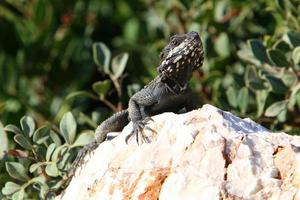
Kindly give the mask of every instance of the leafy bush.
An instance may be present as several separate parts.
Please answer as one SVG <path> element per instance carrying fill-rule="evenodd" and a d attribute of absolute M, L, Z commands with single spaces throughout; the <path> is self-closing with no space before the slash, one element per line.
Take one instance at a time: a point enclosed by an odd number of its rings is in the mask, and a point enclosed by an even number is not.
<path fill-rule="evenodd" d="M 259 0 L 255 1 L 217 0 L 192 0 L 141 1 L 129 0 L 74 0 L 66 2 L 55 0 L 43 0 L 29 1 L 8 0 L 0 2 L 0 44 L 0 158 L 0 183 L 2 190 L 1 197 L 16 199 L 23 196 L 27 198 L 44 198 L 62 190 L 62 183 L 68 169 L 78 150 L 77 146 L 81 146 L 91 139 L 93 129 L 110 114 L 126 107 L 129 97 L 157 75 L 156 68 L 159 62 L 159 52 L 173 33 L 181 33 L 193 30 L 200 33 L 205 49 L 205 62 L 200 72 L 195 73 L 190 85 L 198 95 L 199 106 L 205 103 L 209 103 L 234 113 L 242 117 L 250 117 L 265 126 L 273 130 L 281 130 L 294 134 L 299 134 L 300 88 L 299 78 L 300 74 L 300 3 L 296 0 Z M 11 124 L 18 124 L 21 117 L 21 128 Z"/>
<path fill-rule="evenodd" d="M 1 129 L 2 132 L 14 133 L 13 139 L 19 148 L 15 148 L 8 151 L 7 155 L 15 159 L 10 161 L 8 159 L 5 163 L 5 169 L 10 177 L 5 180 L 5 185 L 2 189 L 2 194 L 9 198 L 15 199 L 42 198 L 40 199 L 50 198 L 54 196 L 56 192 L 60 192 L 67 176 L 72 161 L 76 155 L 75 150 L 76 147 L 81 146 L 89 142 L 93 139 L 93 131 L 89 130 L 85 130 L 77 134 L 77 124 L 72 112 L 68 112 L 63 115 L 58 128 L 50 124 L 47 124 L 37 128 L 34 120 L 28 116 L 24 116 L 20 121 L 21 129 L 14 125 L 10 124 Z"/>

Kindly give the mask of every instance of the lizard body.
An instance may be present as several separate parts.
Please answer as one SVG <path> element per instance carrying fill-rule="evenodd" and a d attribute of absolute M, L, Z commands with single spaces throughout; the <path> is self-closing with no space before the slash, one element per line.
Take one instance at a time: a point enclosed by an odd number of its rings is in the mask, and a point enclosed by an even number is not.
<path fill-rule="evenodd" d="M 95 133 L 95 140 L 82 149 L 74 162 L 73 168 L 78 166 L 82 161 L 85 155 L 90 152 L 106 139 L 107 133 L 112 132 L 121 131 L 131 120 L 133 124 L 133 130 L 126 138 L 126 143 L 130 139 L 135 136 L 137 143 L 150 142 L 149 138 L 143 134 L 143 129 L 148 127 L 146 125 L 152 116 L 165 112 L 177 112 L 185 108 L 186 112 L 195 108 L 194 102 L 194 98 L 188 84 L 193 72 L 201 66 L 203 62 L 203 47 L 198 33 L 194 32 L 189 33 L 172 36 L 169 43 L 162 51 L 160 55 L 160 64 L 158 68 L 159 75 L 139 91 L 132 96 L 129 101 L 128 108 L 113 115 L 98 126 Z"/>

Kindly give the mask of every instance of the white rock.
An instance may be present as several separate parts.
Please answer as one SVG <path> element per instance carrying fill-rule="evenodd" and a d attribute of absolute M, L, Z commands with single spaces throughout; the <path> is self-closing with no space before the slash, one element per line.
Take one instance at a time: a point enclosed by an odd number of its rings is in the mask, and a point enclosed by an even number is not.
<path fill-rule="evenodd" d="M 121 134 L 110 141 L 103 142 L 91 155 L 86 158 L 87 162 L 77 172 L 64 194 L 57 198 L 74 200 L 99 199 L 148 199 L 172 200 L 181 199 L 190 200 L 207 199 L 211 200 L 224 199 L 300 199 L 300 138 L 296 136 L 290 136 L 284 133 L 273 133 L 249 119 L 243 120 L 229 113 L 218 109 L 210 105 L 204 105 L 201 109 L 179 115 L 171 113 L 166 113 L 153 117 L 154 122 L 149 123 L 149 127 L 157 132 L 144 131 L 151 138 L 152 142 L 138 146 L 133 138 L 127 146 L 125 139 L 132 129 L 132 123 L 125 127 Z"/>

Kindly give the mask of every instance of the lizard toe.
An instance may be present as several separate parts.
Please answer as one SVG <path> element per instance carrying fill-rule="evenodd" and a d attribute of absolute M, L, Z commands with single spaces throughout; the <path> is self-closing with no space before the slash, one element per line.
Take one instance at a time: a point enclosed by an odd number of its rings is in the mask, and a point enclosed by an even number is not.
<path fill-rule="evenodd" d="M 128 144 L 128 142 L 134 135 L 136 140 L 136 141 L 138 145 L 140 145 L 146 142 L 147 143 L 151 142 L 150 141 L 150 139 L 144 133 L 144 129 L 148 129 L 149 130 L 150 128 L 146 126 L 146 124 L 144 120 L 143 121 L 139 121 L 133 125 L 133 129 L 130 134 L 127 135 L 125 139 L 126 144 Z M 152 128 L 151 130 L 153 131 Z"/>

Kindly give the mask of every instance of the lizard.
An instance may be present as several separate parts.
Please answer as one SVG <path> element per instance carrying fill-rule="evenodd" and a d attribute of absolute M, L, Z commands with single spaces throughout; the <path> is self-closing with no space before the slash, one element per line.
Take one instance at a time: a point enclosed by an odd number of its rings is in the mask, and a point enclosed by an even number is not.
<path fill-rule="evenodd" d="M 150 142 L 149 138 L 144 134 L 143 130 L 149 128 L 147 129 L 152 130 L 145 125 L 150 121 L 152 116 L 166 112 L 178 112 L 184 108 L 189 111 L 195 108 L 193 95 L 188 85 L 189 81 L 192 77 L 193 72 L 201 67 L 204 60 L 204 56 L 202 43 L 198 33 L 193 31 L 185 34 L 178 34 L 171 37 L 169 42 L 163 49 L 160 54 L 160 62 L 157 70 L 159 74 L 149 83 L 143 88 L 131 97 L 128 104 L 128 108 L 116 113 L 101 123 L 97 128 L 95 132 L 95 139 L 90 143 L 84 146 L 77 156 L 71 168 L 72 174 L 82 162 L 86 154 L 97 148 L 99 144 L 103 142 L 109 132 L 119 132 L 131 121 L 133 124 L 133 128 L 130 134 L 125 138 L 126 144 L 131 138 L 136 137 L 136 142 L 140 145 L 145 142 Z"/>

